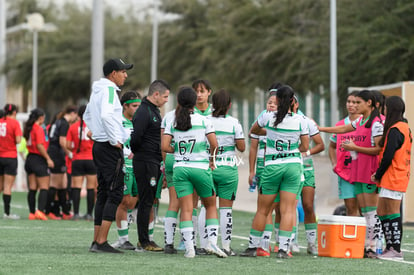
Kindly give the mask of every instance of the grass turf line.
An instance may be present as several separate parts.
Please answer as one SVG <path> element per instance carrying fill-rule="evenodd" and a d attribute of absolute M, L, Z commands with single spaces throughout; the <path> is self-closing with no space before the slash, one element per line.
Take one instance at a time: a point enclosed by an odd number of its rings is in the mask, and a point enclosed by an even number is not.
<path fill-rule="evenodd" d="M 306 272 L 310 274 L 370 273 L 383 274 L 389 274 L 398 270 L 400 274 L 411 274 L 414 266 L 406 263 L 414 262 L 414 228 L 405 227 L 403 244 L 405 263 L 367 259 L 343 259 L 308 256 L 305 249 L 292 258 L 285 260 L 277 260 L 274 253 L 268 258 L 253 258 L 231 257 L 224 259 L 220 259 L 213 256 L 200 256 L 193 259 L 185 259 L 182 251 L 175 255 L 168 255 L 161 253 L 138 253 L 130 251 L 120 255 L 97 254 L 88 252 L 93 234 L 93 222 L 81 221 L 27 221 L 28 212 L 26 198 L 27 193 L 13 193 L 12 202 L 12 212 L 21 216 L 22 220 L 8 220 L 0 219 L 0 274 L 134 274 L 158 273 L 163 274 L 211 274 L 219 272 L 220 274 L 249 273 L 276 273 L 302 274 Z M 247 246 L 247 241 L 253 214 L 234 210 L 232 247 L 237 252 L 243 251 Z M 158 224 L 155 228 L 155 240 L 160 246 L 164 245 L 162 224 Z M 130 227 L 130 241 L 136 245 L 137 239 L 136 224 Z M 303 223 L 301 224 L 299 234 L 299 244 L 306 246 Z M 109 236 L 110 243 L 114 242 L 117 238 L 116 228 L 113 224 Z M 160 205 L 159 215 L 164 217 L 166 210 L 166 205 Z M 81 211 L 86 208 L 84 199 L 82 199 Z M 175 238 L 177 246 L 180 239 L 177 233 Z"/>

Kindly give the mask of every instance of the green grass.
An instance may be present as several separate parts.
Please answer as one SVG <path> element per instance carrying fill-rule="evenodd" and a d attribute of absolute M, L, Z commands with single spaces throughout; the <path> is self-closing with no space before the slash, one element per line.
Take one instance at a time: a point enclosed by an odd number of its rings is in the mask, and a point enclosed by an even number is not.
<path fill-rule="evenodd" d="M 14 193 L 12 197 L 12 212 L 19 215 L 23 218 L 17 221 L 0 219 L 0 274 L 148 274 L 152 273 L 159 274 L 258 274 L 282 273 L 289 274 L 331 274 L 392 274 L 396 272 L 400 274 L 413 274 L 414 268 L 414 228 L 404 227 L 403 247 L 405 262 L 397 262 L 367 259 L 345 259 L 308 256 L 304 247 L 301 253 L 290 259 L 282 260 L 277 260 L 274 253 L 268 258 L 249 258 L 235 257 L 220 259 L 213 256 L 199 256 L 193 259 L 187 259 L 183 257 L 183 252 L 173 255 L 152 252 L 138 253 L 131 251 L 121 254 L 97 254 L 88 252 L 93 234 L 93 223 L 85 221 L 27 221 L 28 211 L 26 200 L 26 193 Z M 245 249 L 253 215 L 252 213 L 234 211 L 234 227 L 232 246 L 235 251 L 239 252 Z M 157 223 L 155 230 L 155 240 L 159 245 L 163 245 L 163 224 Z M 303 224 L 300 224 L 299 243 L 302 247 L 306 244 Z M 130 228 L 130 241 L 135 244 L 137 240 L 136 224 Z M 117 240 L 117 233 L 113 224 L 109 237 L 110 242 Z M 164 217 L 166 210 L 166 205 L 161 205 L 159 215 Z M 82 198 L 81 212 L 86 208 Z M 176 246 L 180 239 L 176 234 Z"/>

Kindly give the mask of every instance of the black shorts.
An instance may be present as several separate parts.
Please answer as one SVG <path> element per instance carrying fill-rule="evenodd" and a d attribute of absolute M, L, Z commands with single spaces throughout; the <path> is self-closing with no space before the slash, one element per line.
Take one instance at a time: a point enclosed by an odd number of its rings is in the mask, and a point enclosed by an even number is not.
<path fill-rule="evenodd" d="M 74 160 L 72 163 L 72 176 L 79 176 L 92 175 L 96 175 L 97 171 L 93 160 Z"/>
<path fill-rule="evenodd" d="M 42 177 L 49 176 L 50 174 L 50 170 L 48 167 L 46 159 L 41 156 L 42 155 L 34 154 L 30 153 L 27 157 L 25 164 L 25 170 L 28 175 L 33 174 L 35 174 L 37 178 L 38 177 Z"/>
<path fill-rule="evenodd" d="M 17 158 L 0 158 L 0 175 L 5 175 L 3 174 L 12 175 L 14 176 L 17 175 L 17 169 L 18 163 Z"/>
<path fill-rule="evenodd" d="M 54 174 L 58 174 L 65 173 L 66 171 L 66 165 L 65 154 L 63 150 L 54 146 L 50 146 L 48 149 L 48 153 L 50 157 L 54 163 L 54 168 L 52 168 L 51 167 L 50 172 Z"/>

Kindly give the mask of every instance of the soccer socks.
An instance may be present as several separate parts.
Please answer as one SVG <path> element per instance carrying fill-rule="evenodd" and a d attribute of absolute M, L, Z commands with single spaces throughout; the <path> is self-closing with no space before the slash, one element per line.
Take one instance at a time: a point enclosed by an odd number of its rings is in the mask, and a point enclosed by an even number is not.
<path fill-rule="evenodd" d="M 186 250 L 187 251 L 193 249 L 194 249 L 194 232 L 193 225 L 192 221 L 181 221 L 180 224 L 180 229 L 182 237 Z"/>
<path fill-rule="evenodd" d="M 178 213 L 174 211 L 167 211 L 166 213 L 164 225 L 164 235 L 165 243 L 166 245 L 175 243 L 174 242 L 174 238 L 177 224 L 177 221 Z"/>
<path fill-rule="evenodd" d="M 34 214 L 36 209 L 35 210 L 36 202 L 36 196 L 37 190 L 29 190 L 27 197 L 29 209 L 30 213 Z"/>
<path fill-rule="evenodd" d="M 93 210 L 95 202 L 95 190 L 93 189 L 87 189 L 87 214 L 91 215 L 93 214 Z"/>
<path fill-rule="evenodd" d="M 3 192 L 3 198 L 4 208 L 4 212 L 6 215 L 10 215 L 10 209 L 11 195 L 5 195 Z"/>
<path fill-rule="evenodd" d="M 297 226 L 293 226 L 290 238 L 290 242 L 293 243 L 297 243 L 296 238 Z"/>
<path fill-rule="evenodd" d="M 204 206 L 202 205 L 200 209 L 200 213 L 199 213 L 197 222 L 198 224 L 198 231 L 200 242 L 200 247 L 205 249 L 208 241 L 208 235 L 206 227 L 206 210 Z"/>
<path fill-rule="evenodd" d="M 265 229 L 262 235 L 262 237 L 260 243 L 260 247 L 266 251 L 270 252 L 269 249 L 271 236 L 272 236 L 273 227 L 272 224 L 266 224 L 265 227 Z"/>
<path fill-rule="evenodd" d="M 48 190 L 46 189 L 40 189 L 40 191 L 38 197 L 38 210 L 45 212 L 47 202 L 48 198 Z"/>
<path fill-rule="evenodd" d="M 72 188 L 72 192 L 73 210 L 75 215 L 79 215 L 80 196 L 81 190 L 80 188 L 79 188 Z"/>
<path fill-rule="evenodd" d="M 260 242 L 263 232 L 252 229 L 250 231 L 249 240 L 249 244 L 248 248 L 258 248 L 260 244 Z"/>
<path fill-rule="evenodd" d="M 206 222 L 206 228 L 208 239 L 207 239 L 209 243 L 211 243 L 215 245 L 217 245 L 218 234 L 218 230 L 219 224 L 218 219 L 207 219 Z M 207 242 L 206 243 L 207 245 Z"/>
<path fill-rule="evenodd" d="M 280 243 L 279 242 L 278 237 L 279 239 L 279 233 L 280 223 L 274 223 L 274 236 L 276 244 Z"/>
<path fill-rule="evenodd" d="M 366 207 L 361 210 L 361 211 L 366 220 L 367 226 L 367 231 L 366 238 L 365 247 L 374 251 L 376 246 L 376 241 L 379 237 L 380 232 L 381 224 L 376 213 L 376 207 Z"/>
<path fill-rule="evenodd" d="M 62 207 L 62 212 L 67 215 L 71 214 L 70 213 L 70 209 L 68 208 L 67 199 L 66 194 L 67 196 L 67 190 L 65 189 L 58 189 L 57 192 L 60 206 Z"/>
<path fill-rule="evenodd" d="M 291 241 L 291 237 L 293 233 L 289 231 L 287 231 L 279 230 L 279 250 L 282 250 L 286 252 L 286 254 L 289 250 Z"/>
<path fill-rule="evenodd" d="M 230 250 L 230 246 L 232 237 L 232 230 L 233 226 L 232 217 L 232 208 L 226 207 L 222 207 L 224 208 L 220 208 L 220 222 L 221 238 L 222 248 L 227 250 L 228 251 Z"/>
<path fill-rule="evenodd" d="M 386 243 L 386 249 L 390 249 L 392 246 L 397 252 L 401 252 L 402 229 L 402 219 L 400 213 L 396 213 L 394 214 L 388 215 L 380 217 L 385 237 Z"/>
<path fill-rule="evenodd" d="M 317 230 L 317 224 L 315 223 L 311 223 L 309 224 L 305 224 L 305 229 L 307 242 L 313 244 L 317 243 L 316 242 Z"/>
<path fill-rule="evenodd" d="M 129 240 L 128 233 L 129 230 L 128 225 L 128 221 L 126 220 L 122 220 L 120 221 L 121 227 L 117 229 L 119 238 L 118 238 L 120 243 L 122 244 Z"/>

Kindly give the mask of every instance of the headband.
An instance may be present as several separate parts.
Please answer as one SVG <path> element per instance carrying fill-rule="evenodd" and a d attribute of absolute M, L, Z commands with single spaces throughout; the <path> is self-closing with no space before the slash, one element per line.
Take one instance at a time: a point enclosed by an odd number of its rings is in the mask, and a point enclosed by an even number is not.
<path fill-rule="evenodd" d="M 137 102 L 141 102 L 141 99 L 135 98 L 137 99 L 131 99 L 124 102 L 124 104 L 127 104 Z"/>

